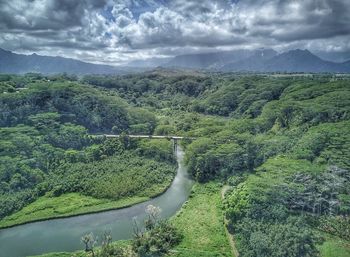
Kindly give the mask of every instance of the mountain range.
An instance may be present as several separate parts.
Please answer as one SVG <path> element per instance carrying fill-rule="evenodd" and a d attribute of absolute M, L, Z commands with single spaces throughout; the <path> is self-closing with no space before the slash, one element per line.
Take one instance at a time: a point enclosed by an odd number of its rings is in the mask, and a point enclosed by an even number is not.
<path fill-rule="evenodd" d="M 113 66 L 96 64 L 89 63 L 73 59 L 60 57 L 43 56 L 35 54 L 29 55 L 18 54 L 7 51 L 0 48 L 0 73 L 8 73 L 21 74 L 31 72 L 36 72 L 45 74 L 60 73 L 65 72 L 75 74 L 108 74 L 123 73 L 123 70 L 120 69 Z"/>
<path fill-rule="evenodd" d="M 230 72 L 338 72 L 345 73 L 350 72 L 350 61 L 339 63 L 324 60 L 307 50 L 302 50 L 298 49 L 285 52 L 279 53 L 271 49 L 260 49 L 258 50 L 241 50 L 191 55 L 182 55 L 174 58 L 165 65 L 168 67 L 176 67 L 198 69 L 205 69 Z"/>
<path fill-rule="evenodd" d="M 181 55 L 170 58 L 152 58 L 145 60 L 137 60 L 131 61 L 128 65 L 123 67 L 119 66 L 117 67 L 108 65 L 94 64 L 68 58 L 59 57 L 43 56 L 35 54 L 29 55 L 18 54 L 7 51 L 0 48 L 0 73 L 18 73 L 37 72 L 47 74 L 64 72 L 78 74 L 120 74 L 148 69 L 152 69 L 156 67 L 219 71 L 230 72 L 327 72 L 350 73 L 350 61 L 342 62 L 335 62 L 324 60 L 307 50 L 302 50 L 298 49 L 285 52 L 279 53 L 271 49 L 245 50 L 224 51 L 218 52 L 193 54 Z"/>

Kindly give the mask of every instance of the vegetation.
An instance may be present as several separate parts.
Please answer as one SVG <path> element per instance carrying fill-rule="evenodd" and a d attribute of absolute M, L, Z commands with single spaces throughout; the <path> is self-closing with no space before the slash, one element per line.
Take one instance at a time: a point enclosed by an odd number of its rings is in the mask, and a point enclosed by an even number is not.
<path fill-rule="evenodd" d="M 155 206 L 149 205 L 146 209 L 147 217 L 144 221 L 144 228 L 143 230 L 139 228 L 137 223 L 135 220 L 134 235 L 134 239 L 132 245 L 134 251 L 138 256 L 143 257 L 163 256 L 163 255 L 168 253 L 171 248 L 179 243 L 181 239 L 181 235 L 173 225 L 166 221 L 160 219 L 160 215 L 161 209 Z"/>
<path fill-rule="evenodd" d="M 94 247 L 94 252 L 96 256 L 109 257 L 109 255 L 103 255 L 106 251 L 110 251 L 111 250 L 116 252 L 115 256 L 122 257 L 135 257 L 131 254 L 133 254 L 131 246 L 131 241 L 129 240 L 122 240 L 111 242 L 111 238 L 109 233 L 105 232 L 101 237 L 103 241 L 103 245 L 99 245 Z M 61 252 L 49 253 L 41 255 L 35 256 L 36 257 L 84 257 L 91 256 L 91 253 L 84 250 L 78 250 L 80 251 L 70 252 Z"/>
<path fill-rule="evenodd" d="M 332 256 L 335 247 L 339 256 L 348 255 L 350 200 L 350 94 L 349 79 L 328 74 L 307 76 L 281 76 L 183 72 L 158 70 L 142 74 L 119 76 L 87 76 L 81 79 L 58 76 L 54 78 L 30 75 L 21 77 L 4 76 L 1 81 L 4 92 L 1 96 L 0 135 L 2 148 L 0 154 L 1 205 L 8 207 L 2 209 L 1 219 L 18 211 L 35 200 L 72 193 L 103 200 L 119 201 L 127 197 L 147 197 L 164 188 L 173 176 L 174 165 L 169 141 L 133 141 L 126 137 L 113 141 L 87 135 L 98 132 L 153 133 L 159 135 L 183 135 L 196 139 L 183 141 L 189 173 L 202 185 L 196 185 L 192 197 L 179 215 L 172 222 L 184 237 L 171 254 L 182 256 L 214 256 L 228 256 L 230 252 L 223 225 L 219 189 L 212 181 L 219 181 L 231 188 L 226 194 L 222 207 L 228 230 L 235 235 L 237 248 L 241 256 Z M 139 243 L 137 253 L 151 251 L 150 241 L 158 242 L 165 235 L 148 233 Z M 122 176 L 131 183 L 118 184 Z M 165 224 L 162 231 L 173 231 Z M 157 170 L 150 174 L 144 170 Z M 21 86 L 29 89 L 18 90 Z M 165 254 L 161 251 L 153 254 Z"/>
<path fill-rule="evenodd" d="M 162 256 L 169 253 L 169 250 L 180 242 L 181 236 L 175 227 L 167 221 L 160 218 L 161 208 L 152 205 L 148 205 L 146 209 L 147 216 L 144 221 L 143 228 L 134 220 L 134 236 L 132 240 L 128 241 L 120 241 L 116 243 L 112 243 L 112 237 L 110 233 L 106 232 L 102 235 L 102 239 L 100 241 L 93 233 L 89 233 L 82 236 L 81 241 L 84 246 L 84 251 L 78 251 L 68 256 L 81 257 L 89 256 L 104 257 L 151 257 Z M 40 256 L 42 257 L 49 257 L 60 256 L 64 256 L 68 253 L 53 253 Z M 96 247 L 99 240 L 100 242 L 100 247 Z"/>
<path fill-rule="evenodd" d="M 350 247 L 348 241 L 344 240 L 334 237 L 330 236 L 326 236 L 326 241 L 320 246 L 319 247 L 320 255 L 323 257 L 346 257 L 350 256 Z"/>
<path fill-rule="evenodd" d="M 57 197 L 47 196 L 39 197 L 36 201 L 26 206 L 18 212 L 4 218 L 0 222 L 0 227 L 6 227 L 25 223 L 37 220 L 44 220 L 52 218 L 72 216 L 80 214 L 97 212 L 105 210 L 116 209 L 128 206 L 148 200 L 148 197 L 142 197 L 138 196 L 128 197 L 119 200 L 99 199 L 90 196 L 86 196 L 76 193 L 67 193 Z"/>
<path fill-rule="evenodd" d="M 207 184 L 195 184 L 192 193 L 188 202 L 183 206 L 181 210 L 171 221 L 179 230 L 183 234 L 183 239 L 179 245 L 174 250 L 173 256 L 185 256 L 189 257 L 196 256 L 232 256 L 230 247 L 225 232 L 223 225 L 223 217 L 220 194 L 221 187 L 216 182 L 211 182 Z"/>
<path fill-rule="evenodd" d="M 149 141 L 132 140 L 124 136 L 117 140 L 107 139 L 101 136 L 91 136 L 91 134 L 107 132 L 120 133 L 132 133 L 135 127 L 138 133 L 150 133 L 155 127 L 155 116 L 146 110 L 130 106 L 117 95 L 76 83 L 75 78 L 55 77 L 46 78 L 29 74 L 23 77 L 11 76 L 3 77 L 1 82 L 10 85 L 15 89 L 0 94 L 0 139 L 2 147 L 0 151 L 0 206 L 0 226 L 12 225 L 33 220 L 72 215 L 80 213 L 124 206 L 147 199 L 162 192 L 167 188 L 175 174 L 175 164 L 171 143 L 167 141 L 154 143 Z M 60 203 L 53 208 L 42 208 Z M 72 197 L 75 201 L 69 203 Z M 19 87 L 23 90 L 16 91 Z M 77 207 L 74 203 L 80 203 Z"/>

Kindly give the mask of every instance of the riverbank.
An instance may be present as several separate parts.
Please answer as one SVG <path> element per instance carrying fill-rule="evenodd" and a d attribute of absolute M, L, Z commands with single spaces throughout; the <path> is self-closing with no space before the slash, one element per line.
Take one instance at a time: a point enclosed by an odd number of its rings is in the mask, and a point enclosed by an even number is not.
<path fill-rule="evenodd" d="M 128 208 L 122 208 L 118 210 L 106 211 L 95 214 L 87 215 L 80 215 L 75 217 L 50 220 L 0 230 L 0 247 L 5 256 L 9 257 L 30 256 L 48 253 L 65 256 L 64 254 L 70 252 L 74 253 L 83 248 L 80 240 L 81 236 L 90 232 L 99 237 L 106 231 L 110 231 L 111 235 L 114 240 L 127 240 L 133 238 L 133 222 L 132 217 L 136 217 L 140 222 L 145 219 L 147 215 L 145 211 L 147 205 L 159 206 L 162 210 L 162 217 L 166 219 L 174 216 L 188 198 L 190 194 L 193 182 L 189 177 L 186 169 L 183 165 L 183 151 L 178 148 L 177 153 L 178 167 L 176 175 L 172 182 L 170 187 L 162 194 L 142 203 L 136 204 Z M 74 195 L 70 200 L 66 199 L 59 204 L 63 211 L 72 210 L 63 206 L 63 203 L 68 202 L 80 208 L 79 204 L 86 205 L 88 201 L 81 201 L 79 194 L 78 197 L 78 204 L 74 204 L 74 198 L 78 195 Z M 38 206 L 38 212 L 48 210 L 47 205 L 42 204 L 42 206 Z M 95 202 L 91 202 L 91 206 L 100 206 Z M 100 205 L 105 207 L 109 204 L 108 202 Z M 135 202 L 141 198 L 134 198 Z M 22 242 L 19 246 L 16 242 Z M 165 189 L 165 185 L 162 189 Z M 158 190 L 159 192 L 164 190 Z"/>
<path fill-rule="evenodd" d="M 169 220 L 176 226 L 183 235 L 183 239 L 181 243 L 171 251 L 170 256 L 179 257 L 231 257 L 232 254 L 228 238 L 225 232 L 221 204 L 221 186 L 215 182 L 204 184 L 200 184 L 198 183 L 194 185 L 189 199 L 182 207 L 176 215 Z M 68 257 L 72 256 L 77 257 L 84 257 L 87 255 L 82 251 L 78 251 L 71 253 L 66 252 L 58 253 L 49 253 L 35 257 L 58 257 L 56 256 Z M 122 241 L 116 241 L 117 244 L 124 242 Z"/>
<path fill-rule="evenodd" d="M 229 242 L 225 231 L 222 211 L 221 190 L 221 186 L 215 182 L 211 182 L 206 184 L 195 184 L 189 199 L 176 216 L 171 219 L 171 221 L 180 231 L 183 235 L 183 241 L 172 251 L 172 256 L 181 257 L 192 257 L 205 256 L 216 257 L 214 256 L 227 257 L 232 256 Z"/>
<path fill-rule="evenodd" d="M 204 184 L 195 184 L 189 199 L 175 216 L 171 218 L 171 222 L 180 230 L 183 235 L 183 240 L 177 247 L 172 250 L 170 256 L 177 257 L 210 257 L 215 256 L 225 257 L 232 256 L 229 241 L 225 232 L 224 222 L 222 214 L 221 203 L 222 195 L 227 187 L 220 191 L 220 185 L 214 182 Z M 346 257 L 350 256 L 350 247 L 346 241 L 328 235 L 324 243 L 318 246 L 321 257 Z M 47 253 L 36 257 L 86 257 L 85 251 L 76 251 L 74 252 L 63 252 Z M 131 241 L 118 240 L 112 244 L 124 245 Z M 235 257 L 239 255 L 232 254 Z"/>
<path fill-rule="evenodd" d="M 30 256 L 28 257 L 87 257 L 88 254 L 83 250 L 78 250 L 80 251 L 70 252 L 58 252 L 48 253 L 40 255 Z M 115 246 L 126 247 L 130 247 L 131 243 L 131 241 L 129 240 L 119 240 L 111 243 Z M 96 250 L 100 250 L 100 247 L 96 247 Z"/>
<path fill-rule="evenodd" d="M 140 196 L 128 197 L 115 201 L 107 199 L 99 199 L 88 196 L 86 196 L 76 193 L 69 193 L 56 197 L 44 196 L 39 198 L 39 199 L 25 207 L 21 210 L 5 218 L 0 221 L 0 229 L 41 221 L 63 218 L 72 217 L 87 214 L 97 213 L 111 210 L 115 210 L 129 207 L 139 203 L 145 202 L 162 194 L 170 187 L 172 181 L 167 181 L 161 185 L 155 185 L 149 192 L 149 196 Z"/>

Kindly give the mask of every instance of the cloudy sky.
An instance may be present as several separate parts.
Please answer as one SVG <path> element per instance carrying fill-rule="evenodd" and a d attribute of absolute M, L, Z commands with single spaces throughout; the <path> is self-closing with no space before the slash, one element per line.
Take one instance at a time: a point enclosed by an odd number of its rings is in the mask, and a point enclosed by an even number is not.
<path fill-rule="evenodd" d="M 35 52 L 42 55 L 57 55 L 81 59 L 85 61 L 118 65 L 133 60 L 154 57 L 167 57 L 179 54 L 237 49 L 273 48 L 278 51 L 300 48 L 340 57 L 350 55 L 350 0 L 80 0 L 0 0 L 0 47 L 14 52 L 29 54 Z"/>

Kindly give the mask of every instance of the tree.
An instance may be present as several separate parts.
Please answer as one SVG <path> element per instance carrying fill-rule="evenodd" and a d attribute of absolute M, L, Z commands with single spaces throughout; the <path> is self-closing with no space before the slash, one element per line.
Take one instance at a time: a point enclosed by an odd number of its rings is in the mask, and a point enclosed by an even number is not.
<path fill-rule="evenodd" d="M 156 226 L 160 219 L 160 215 L 161 211 L 160 207 L 155 206 L 151 205 L 148 205 L 146 208 L 146 212 L 148 215 L 148 216 L 145 221 L 145 225 L 146 229 L 150 230 Z"/>
<path fill-rule="evenodd" d="M 161 256 L 165 254 L 175 245 L 179 243 L 182 237 L 177 231 L 175 227 L 166 221 L 160 219 L 161 208 L 151 205 L 146 207 L 146 212 L 148 215 L 144 222 L 145 222 L 145 230 L 140 230 L 136 221 L 135 224 L 134 231 L 133 250 L 141 257 L 150 257 Z"/>
<path fill-rule="evenodd" d="M 87 252 L 91 252 L 93 257 L 95 256 L 94 247 L 97 242 L 97 238 L 95 237 L 94 236 L 92 232 L 88 234 L 85 234 L 81 239 L 81 240 L 85 245 L 85 251 Z"/>
<path fill-rule="evenodd" d="M 128 135 L 124 132 L 122 132 L 119 137 L 119 141 L 121 142 L 124 149 L 128 149 L 130 145 L 130 139 Z"/>

